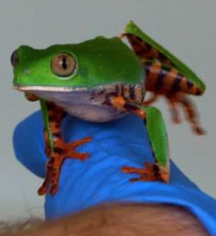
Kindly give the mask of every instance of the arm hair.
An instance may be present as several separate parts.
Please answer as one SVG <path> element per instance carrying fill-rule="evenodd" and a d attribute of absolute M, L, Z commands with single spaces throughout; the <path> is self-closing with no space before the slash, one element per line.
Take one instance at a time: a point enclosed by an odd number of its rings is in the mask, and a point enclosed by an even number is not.
<path fill-rule="evenodd" d="M 36 229 L 25 232 L 20 231 L 15 234 L 8 233 L 4 234 L 0 234 L 0 236 L 10 236 L 14 235 L 21 236 L 97 236 L 159 236 L 183 236 L 187 235 L 194 236 L 209 236 L 205 228 L 200 223 L 198 219 L 194 215 L 183 208 L 178 206 L 157 204 L 152 205 L 146 204 L 128 204 L 117 203 L 113 204 L 104 204 L 93 207 L 67 217 L 54 221 L 49 221 L 44 223 Z"/>

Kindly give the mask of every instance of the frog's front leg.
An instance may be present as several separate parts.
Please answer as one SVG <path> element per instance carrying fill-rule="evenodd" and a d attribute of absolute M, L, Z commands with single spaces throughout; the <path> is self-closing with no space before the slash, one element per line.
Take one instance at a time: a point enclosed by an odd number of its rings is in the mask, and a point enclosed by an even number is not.
<path fill-rule="evenodd" d="M 85 160 L 89 155 L 88 153 L 80 153 L 75 150 L 79 146 L 88 142 L 92 140 L 92 137 L 87 137 L 80 140 L 69 143 L 65 143 L 62 136 L 60 127 L 63 119 L 66 115 L 66 112 L 52 103 L 46 103 L 48 111 L 49 128 L 53 138 L 53 147 L 51 147 L 49 138 L 46 130 L 45 133 L 46 153 L 48 157 L 46 168 L 46 177 L 41 187 L 39 188 L 38 193 L 39 195 L 43 195 L 49 192 L 52 195 L 56 193 L 58 189 L 58 184 L 60 175 L 60 171 L 63 163 L 66 158 L 73 158 L 81 160 Z"/>
<path fill-rule="evenodd" d="M 162 116 L 159 110 L 153 107 L 141 107 L 133 110 L 134 113 L 138 115 L 143 119 L 146 124 L 146 126 L 154 158 L 154 164 L 147 163 L 143 164 L 146 166 L 144 168 L 126 167 L 122 167 L 122 171 L 126 173 L 136 173 L 140 175 L 140 177 L 130 180 L 133 181 L 160 181 L 169 182 L 170 174 L 169 166 L 168 149 L 168 144 L 166 131 Z"/>
<path fill-rule="evenodd" d="M 154 164 L 149 163 L 145 163 L 143 168 L 128 167 L 124 166 L 122 168 L 123 173 L 136 173 L 140 175 L 140 176 L 134 179 L 131 179 L 132 182 L 137 181 L 160 181 L 169 182 L 170 176 L 169 162 L 168 151 L 168 141 L 164 122 L 161 114 L 158 109 L 153 107 L 135 106 L 131 103 L 126 102 L 126 100 L 122 97 L 113 97 L 112 102 L 113 106 L 117 108 L 117 107 L 129 112 L 132 112 L 136 114 L 143 120 L 146 125 L 147 130 L 154 158 Z"/>

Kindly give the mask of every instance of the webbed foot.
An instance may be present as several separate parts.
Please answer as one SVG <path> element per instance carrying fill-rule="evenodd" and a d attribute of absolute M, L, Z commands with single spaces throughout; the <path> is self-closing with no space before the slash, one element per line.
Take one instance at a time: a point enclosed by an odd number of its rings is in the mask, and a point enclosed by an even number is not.
<path fill-rule="evenodd" d="M 80 140 L 69 143 L 64 143 L 62 139 L 58 139 L 58 140 L 54 145 L 53 151 L 52 151 L 50 156 L 47 162 L 46 171 L 46 177 L 41 187 L 39 188 L 38 193 L 39 195 L 43 195 L 49 192 L 52 196 L 53 195 L 57 192 L 59 185 L 59 181 L 60 173 L 62 165 L 65 160 L 65 159 L 70 158 L 78 159 L 82 161 L 86 160 L 89 156 L 91 154 L 87 153 L 80 153 L 75 150 L 79 146 L 89 142 L 93 139 L 91 137 L 87 137 Z"/>

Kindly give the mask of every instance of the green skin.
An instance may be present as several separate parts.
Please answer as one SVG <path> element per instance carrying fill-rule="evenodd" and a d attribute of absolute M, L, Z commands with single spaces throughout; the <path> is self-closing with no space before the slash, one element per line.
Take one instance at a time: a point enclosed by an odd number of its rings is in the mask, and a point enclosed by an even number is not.
<path fill-rule="evenodd" d="M 47 115 L 46 101 L 52 101 L 72 115 L 88 120 L 97 122 L 101 121 L 100 117 L 103 112 L 104 116 L 103 122 L 119 118 L 121 115 L 113 108 L 111 109 L 99 102 L 95 104 L 91 101 L 89 95 L 113 86 L 117 84 L 142 86 L 143 93 L 145 93 L 144 82 L 145 84 L 145 72 L 139 58 L 131 50 L 119 37 L 110 38 L 108 39 L 102 36 L 77 44 L 59 45 L 55 45 L 42 50 L 36 50 L 27 46 L 20 46 L 17 51 L 18 59 L 18 63 L 14 67 L 14 85 L 16 89 L 36 95 L 40 98 L 42 110 L 51 148 L 53 147 L 52 135 L 49 129 L 49 121 Z M 140 103 L 135 103 L 134 106 L 139 109 L 145 111 L 147 122 L 147 128 L 150 140 L 153 150 L 156 162 L 163 167 L 169 172 L 169 164 L 167 138 L 165 127 L 160 111 L 153 107 L 145 107 Z M 158 44 L 145 34 L 131 21 L 125 28 L 125 32 L 136 35 L 147 41 L 156 48 L 170 58 L 179 70 L 189 76 L 194 83 L 204 90 L 205 86 L 197 76 L 185 65 L 164 48 Z M 52 72 L 51 63 L 53 57 L 61 53 L 67 53 L 73 56 L 76 61 L 76 67 L 73 73 L 66 77 L 59 76 Z M 84 117 L 82 114 L 86 107 L 90 105 L 95 112 Z M 74 108 L 74 111 L 64 104 L 70 102 L 70 107 Z M 77 102 L 84 99 L 82 103 Z M 97 111 L 98 107 L 100 107 L 100 111 Z"/>

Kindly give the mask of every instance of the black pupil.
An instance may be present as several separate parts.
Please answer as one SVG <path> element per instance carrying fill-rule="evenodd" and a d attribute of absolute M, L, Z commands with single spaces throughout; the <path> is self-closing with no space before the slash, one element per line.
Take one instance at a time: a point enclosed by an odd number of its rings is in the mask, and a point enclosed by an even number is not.
<path fill-rule="evenodd" d="M 61 65 L 62 63 L 62 67 L 65 71 L 66 70 L 68 66 L 67 65 L 67 61 L 66 57 L 64 57 L 63 56 L 62 61 Z"/>

